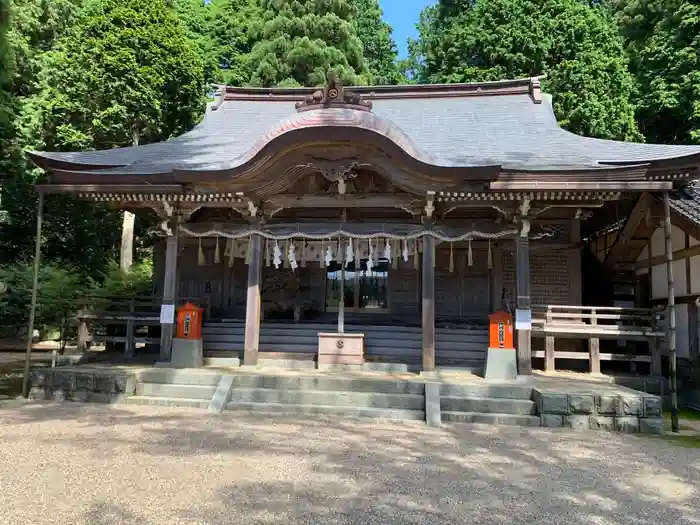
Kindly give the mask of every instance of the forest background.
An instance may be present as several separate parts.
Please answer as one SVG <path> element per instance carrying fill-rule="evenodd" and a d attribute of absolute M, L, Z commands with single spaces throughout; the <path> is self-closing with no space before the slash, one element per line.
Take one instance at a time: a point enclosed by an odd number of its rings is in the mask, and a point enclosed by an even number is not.
<path fill-rule="evenodd" d="M 408 42 L 409 58 L 398 60 L 396 44 L 376 0 L 65 0 L 0 0 L 0 269 L 2 330 L 17 331 L 26 326 L 32 271 L 37 199 L 33 186 L 44 174 L 26 160 L 26 149 L 62 151 L 113 148 L 161 141 L 190 130 L 201 118 L 213 84 L 265 86 L 316 86 L 324 83 L 326 71 L 334 68 L 345 84 L 364 85 L 485 81 L 547 75 L 542 88 L 553 95 L 554 108 L 561 125 L 572 132 L 598 138 L 682 144 L 700 143 L 700 2 L 679 0 L 442 0 L 423 10 L 417 23 L 418 37 Z M 46 198 L 42 247 L 38 323 L 43 328 L 59 325 L 76 300 L 88 294 L 126 295 L 151 293 L 151 256 L 157 230 L 149 220 L 137 220 L 134 238 L 135 262 L 127 273 L 118 264 L 122 220 L 120 214 L 95 204 L 52 194 Z"/>

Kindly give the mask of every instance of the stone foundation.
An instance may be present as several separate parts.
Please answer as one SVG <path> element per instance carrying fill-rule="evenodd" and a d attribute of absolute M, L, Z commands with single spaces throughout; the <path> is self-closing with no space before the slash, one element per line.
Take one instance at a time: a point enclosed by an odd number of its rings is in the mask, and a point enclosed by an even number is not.
<path fill-rule="evenodd" d="M 30 399 L 41 400 L 91 402 L 111 403 L 120 401 L 125 397 L 134 395 L 136 384 L 136 376 L 130 372 L 114 370 L 75 370 L 59 368 L 53 369 L 40 369 L 32 370 L 30 395 Z"/>
<path fill-rule="evenodd" d="M 631 433 L 663 434 L 664 428 L 661 397 L 642 393 L 608 394 L 550 392 L 534 388 L 533 397 L 543 427 L 565 427 L 577 430 L 607 430 Z"/>

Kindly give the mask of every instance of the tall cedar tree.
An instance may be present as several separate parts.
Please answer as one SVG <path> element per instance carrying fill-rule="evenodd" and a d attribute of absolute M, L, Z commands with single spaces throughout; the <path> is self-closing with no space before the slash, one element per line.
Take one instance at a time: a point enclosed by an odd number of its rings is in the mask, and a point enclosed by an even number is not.
<path fill-rule="evenodd" d="M 419 25 L 419 40 L 410 44 L 418 80 L 430 83 L 488 81 L 548 74 L 543 87 L 553 95 L 554 109 L 562 126 L 573 132 L 587 136 L 614 139 L 641 140 L 634 117 L 634 106 L 631 101 L 635 86 L 615 23 L 606 10 L 575 0 L 443 0 L 423 11 Z"/>
<path fill-rule="evenodd" d="M 0 178 L 3 178 L 11 162 L 11 155 L 13 135 L 13 123 L 15 110 L 14 105 L 14 97 L 11 96 L 10 89 L 12 80 L 10 67 L 11 57 L 11 53 L 8 36 L 10 21 L 10 11 L 9 0 L 0 0 Z"/>
<path fill-rule="evenodd" d="M 377 0 L 353 0 L 357 14 L 356 19 L 357 33 L 362 43 L 364 56 L 367 61 L 370 75 L 370 83 L 374 85 L 395 85 L 406 81 L 397 66 L 397 47 L 392 35 L 392 28 L 383 18 L 383 12 Z"/>
<path fill-rule="evenodd" d="M 640 128 L 650 142 L 700 143 L 700 4 L 696 1 L 673 0 L 619 0 L 612 4 L 620 22 L 621 31 L 626 40 L 631 66 L 640 86 L 638 117 Z"/>
<path fill-rule="evenodd" d="M 251 71 L 250 84 L 258 86 L 317 86 L 325 81 L 327 70 L 334 69 L 344 84 L 367 84 L 369 80 L 369 71 L 354 21 L 356 16 L 355 6 L 348 0 L 263 0 L 262 5 L 264 10 L 262 20 L 254 26 L 255 43 L 250 56 Z"/>
<path fill-rule="evenodd" d="M 204 108 L 205 85 L 203 63 L 199 51 L 187 35 L 170 3 L 165 0 L 93 0 L 88 3 L 69 32 L 48 52 L 41 57 L 41 70 L 35 95 L 28 98 L 23 108 L 23 119 L 27 146 L 45 150 L 76 150 L 103 149 L 132 145 L 133 130 L 139 134 L 141 144 L 159 141 L 188 130 L 197 122 Z M 116 217 L 97 206 L 56 197 L 47 202 L 46 249 L 52 258 L 72 262 L 90 274 L 103 268 L 113 252 L 118 234 Z M 32 239 L 33 224 L 21 219 L 22 212 L 30 216 L 20 195 L 33 180 L 17 181 L 16 208 L 7 212 L 18 219 L 3 230 L 3 239 Z"/>

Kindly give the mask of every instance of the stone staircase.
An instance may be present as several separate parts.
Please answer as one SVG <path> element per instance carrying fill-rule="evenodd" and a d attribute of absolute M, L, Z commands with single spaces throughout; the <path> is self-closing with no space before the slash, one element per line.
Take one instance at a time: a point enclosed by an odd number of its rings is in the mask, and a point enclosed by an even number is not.
<path fill-rule="evenodd" d="M 365 356 L 368 361 L 394 363 L 398 362 L 407 364 L 411 368 L 417 368 L 421 359 L 421 329 L 417 327 L 367 325 L 346 325 L 347 333 L 364 333 Z M 478 326 L 461 326 L 457 328 L 436 328 L 436 361 L 438 365 L 453 366 L 479 373 L 483 370 L 488 342 L 488 332 L 486 327 Z M 275 353 L 279 359 L 279 354 L 301 354 L 314 355 L 317 350 L 319 332 L 335 332 L 336 326 L 331 324 L 311 323 L 262 323 L 261 328 L 259 350 L 261 359 L 265 359 L 265 354 Z M 245 325 L 243 321 L 221 321 L 206 323 L 203 328 L 203 334 L 205 357 L 210 359 L 221 358 L 227 355 L 238 355 L 243 350 Z"/>
<path fill-rule="evenodd" d="M 214 370 L 182 370 L 155 368 L 139 372 L 136 382 L 135 395 L 123 398 L 125 403 L 201 408 L 209 408 L 221 381 L 227 377 L 232 383 L 223 400 L 223 410 L 265 414 L 329 414 L 353 417 L 366 417 L 395 420 L 426 421 L 426 384 L 418 380 L 379 379 L 328 374 L 268 373 L 220 373 Z M 532 388 L 518 385 L 468 384 L 461 385 L 444 383 L 440 387 L 440 407 L 443 421 L 539 426 L 540 422 L 532 396 Z"/>
<path fill-rule="evenodd" d="M 443 421 L 476 423 L 507 424 L 526 426 L 540 426 L 540 417 L 536 415 L 536 405 L 532 398 L 532 388 L 518 385 L 468 384 L 461 385 L 445 383 L 441 385 L 440 394 L 441 417 Z"/>

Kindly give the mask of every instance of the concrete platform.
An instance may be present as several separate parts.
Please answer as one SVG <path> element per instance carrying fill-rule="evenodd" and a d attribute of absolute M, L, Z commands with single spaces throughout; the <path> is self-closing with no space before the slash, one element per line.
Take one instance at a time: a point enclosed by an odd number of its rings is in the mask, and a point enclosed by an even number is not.
<path fill-rule="evenodd" d="M 583 429 L 612 430 L 626 432 L 661 433 L 663 429 L 661 398 L 617 384 L 614 377 L 537 373 L 505 382 L 488 380 L 464 371 L 438 371 L 428 379 L 410 372 L 385 372 L 362 370 L 273 369 L 212 366 L 192 369 L 173 369 L 154 367 L 98 364 L 34 370 L 31 395 L 36 399 L 113 402 L 208 408 L 212 411 L 231 410 L 309 414 L 323 413 L 384 418 L 429 421 L 434 427 L 443 422 L 474 422 Z M 426 395 L 426 384 L 438 386 Z"/>

